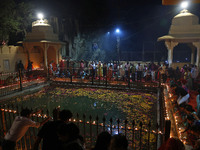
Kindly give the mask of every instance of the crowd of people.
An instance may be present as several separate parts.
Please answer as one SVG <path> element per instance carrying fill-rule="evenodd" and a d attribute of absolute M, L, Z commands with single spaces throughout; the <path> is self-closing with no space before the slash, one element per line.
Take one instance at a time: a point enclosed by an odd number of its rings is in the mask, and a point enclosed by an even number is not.
<path fill-rule="evenodd" d="M 173 108 L 176 113 L 180 113 L 182 120 L 180 123 L 184 124 L 186 128 L 183 133 L 187 132 L 190 139 L 195 150 L 200 150 L 200 101 L 199 75 L 199 70 L 197 66 L 193 65 L 185 65 L 180 68 L 173 69 L 166 64 L 155 64 L 154 62 L 142 64 L 140 63 L 135 64 L 127 62 L 116 62 L 102 63 L 101 61 L 97 62 L 96 61 L 86 62 L 82 60 L 80 62 L 76 63 L 72 61 L 62 61 L 56 66 L 52 61 L 49 66 L 49 73 L 56 76 L 63 77 L 68 77 L 73 76 L 83 78 L 97 78 L 102 79 L 106 78 L 109 80 L 130 80 L 131 82 L 138 81 L 142 82 L 151 81 L 155 82 L 161 79 L 162 82 L 170 85 L 170 89 L 174 96 L 172 99 Z M 3 150 L 11 150 L 15 149 L 16 144 L 25 134 L 29 127 L 38 127 L 42 126 L 37 136 L 33 149 L 37 150 L 42 140 L 42 150 L 48 149 L 79 150 L 85 149 L 85 146 L 83 138 L 80 134 L 79 128 L 68 120 L 72 117 L 72 113 L 68 110 L 62 110 L 59 114 L 59 120 L 55 121 L 47 121 L 51 118 L 48 118 L 40 123 L 35 122 L 30 119 L 32 111 L 25 109 L 21 111 L 21 115 L 16 117 L 10 129 L 7 133 L 2 144 Z M 125 136 L 119 134 L 113 136 L 106 132 L 102 132 L 98 136 L 94 150 L 102 149 L 115 150 L 124 150 L 128 149 L 128 142 Z M 169 143 L 176 143 L 178 140 L 171 138 L 161 146 L 159 150 L 169 150 L 165 147 L 169 147 Z M 189 102 L 192 95 L 192 91 L 198 92 L 196 99 L 197 104 L 195 108 Z M 184 145 L 183 147 L 180 140 L 178 142 L 180 145 L 180 150 L 184 149 Z M 20 61 L 17 68 L 23 68 Z"/>
<path fill-rule="evenodd" d="M 30 117 L 32 113 L 31 110 L 30 110 L 26 108 L 21 111 L 21 115 L 16 117 L 11 127 L 8 132 L 7 132 L 1 145 L 3 150 L 15 150 L 16 146 L 16 142 L 18 142 L 26 133 L 29 128 L 30 127 L 34 127 L 38 128 L 42 126 L 38 133 L 37 138 L 32 149 L 34 150 L 38 150 L 39 149 L 39 145 L 42 140 L 42 149 L 45 150 L 55 149 L 56 150 L 82 150 L 86 149 L 84 140 L 82 136 L 80 135 L 80 131 L 77 125 L 72 122 L 69 122 L 69 119 L 72 118 L 72 114 L 70 110 L 65 110 L 59 111 L 59 120 L 49 121 L 50 117 L 47 118 L 43 121 L 39 123 L 31 120 Z M 112 136 L 106 131 L 99 133 L 94 149 L 93 147 L 91 150 L 127 150 L 128 148 L 128 141 L 125 136 L 120 134 Z"/>
<path fill-rule="evenodd" d="M 33 62 L 29 60 L 28 59 L 28 64 L 27 68 L 25 68 L 23 62 L 22 64 L 22 60 L 19 60 L 18 64 L 17 62 L 16 65 L 16 71 L 21 73 L 21 75 L 23 78 L 25 74 L 27 78 L 30 78 L 32 74 L 33 66 Z"/>
<path fill-rule="evenodd" d="M 49 65 L 49 73 L 54 76 L 61 77 L 68 77 L 72 76 L 76 78 L 88 78 L 86 79 L 92 78 L 103 79 L 107 78 L 109 80 L 124 80 L 131 79 L 129 80 L 133 82 L 136 81 L 157 81 L 161 78 L 163 82 L 167 82 L 166 81 L 169 77 L 174 79 L 175 80 L 183 79 L 188 81 L 187 83 L 189 87 L 189 88 L 193 88 L 193 83 L 197 77 L 199 73 L 199 71 L 196 65 L 185 65 L 180 68 L 178 67 L 174 69 L 170 67 L 165 63 L 161 63 L 163 64 L 157 63 L 157 64 L 153 62 L 149 63 L 143 63 L 121 62 L 114 61 L 114 62 L 103 63 L 100 61 L 85 61 L 83 60 L 79 61 L 61 60 L 59 64 L 56 64 L 52 61 Z"/>
<path fill-rule="evenodd" d="M 199 79 L 198 81 L 199 75 L 199 71 L 196 65 L 186 65 L 180 70 L 175 70 L 176 75 L 173 73 L 173 69 L 169 68 L 168 67 L 167 72 L 168 76 L 166 80 L 166 84 L 169 85 L 169 91 L 172 95 L 174 95 L 167 100 L 171 102 L 172 106 L 170 109 L 173 109 L 175 113 L 174 115 L 178 115 L 182 119 L 178 120 L 179 127 L 183 127 L 183 129 L 181 129 L 181 134 L 185 134 L 189 143 L 195 147 L 196 142 L 199 141 L 200 137 L 200 119 L 199 121 L 200 115 L 200 101 L 199 96 L 200 98 L 200 94 Z"/>
<path fill-rule="evenodd" d="M 71 111 L 65 109 L 58 112 L 58 120 L 50 120 L 50 116 L 43 121 L 39 123 L 31 120 L 30 117 L 32 113 L 28 108 L 21 110 L 21 115 L 16 117 L 10 129 L 6 134 L 2 143 L 2 150 L 15 150 L 16 146 L 16 142 L 18 142 L 26 133 L 29 127 L 35 127 L 37 128 L 41 126 L 36 139 L 34 145 L 32 149 L 37 150 L 39 149 L 39 145 L 41 142 L 43 150 L 55 149 L 60 150 L 85 150 L 86 148 L 85 142 L 83 137 L 81 136 L 80 131 L 78 126 L 72 122 L 69 121 L 73 116 Z M 102 131 L 97 137 L 95 145 L 91 150 L 128 150 L 129 146 L 127 138 L 123 134 L 112 135 L 107 131 Z M 185 150 L 183 143 L 178 139 L 174 138 L 170 138 L 162 144 L 159 150 Z M 194 145 L 194 150 L 200 150 L 200 139 L 197 139 Z M 39 111 L 38 111 L 34 113 L 39 113 Z"/>
<path fill-rule="evenodd" d="M 55 76 L 62 77 L 68 77 L 72 76 L 82 78 L 92 78 L 90 77 L 103 79 L 107 76 L 108 80 L 115 79 L 121 79 L 123 80 L 129 78 L 133 81 L 137 80 L 142 81 L 143 77 L 146 77 L 147 80 L 151 80 L 155 81 L 157 79 L 156 74 L 157 70 L 159 66 L 155 65 L 154 63 L 143 65 L 139 63 L 135 65 L 133 63 L 125 62 L 127 63 L 120 62 L 122 63 L 116 62 L 103 63 L 100 61 L 91 61 L 87 62 L 83 60 L 79 61 L 81 62 L 66 60 L 68 61 L 61 60 L 59 64 L 56 64 L 52 61 L 49 65 L 49 73 Z"/>

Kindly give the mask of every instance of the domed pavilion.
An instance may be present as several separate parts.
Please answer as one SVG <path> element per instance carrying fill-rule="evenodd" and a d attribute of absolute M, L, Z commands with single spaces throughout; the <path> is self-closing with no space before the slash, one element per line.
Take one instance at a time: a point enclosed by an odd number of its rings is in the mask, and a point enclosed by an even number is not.
<path fill-rule="evenodd" d="M 195 15 L 189 12 L 188 10 L 184 9 L 177 15 L 172 19 L 172 23 L 170 27 L 169 34 L 158 38 L 158 42 L 159 41 L 165 40 L 165 44 L 168 50 L 168 60 L 169 66 L 172 66 L 173 60 L 173 51 L 174 47 L 178 45 L 180 43 L 192 43 L 196 48 L 197 49 L 196 62 L 195 64 L 199 67 L 200 55 L 200 27 L 199 20 L 198 16 Z M 191 52 L 191 64 L 194 64 L 195 50 L 194 48 Z"/>
<path fill-rule="evenodd" d="M 52 61 L 57 64 L 58 64 L 61 59 L 62 55 L 61 57 L 60 51 L 65 45 L 66 44 L 60 41 L 59 42 L 58 35 L 53 32 L 53 29 L 46 19 L 41 19 L 32 23 L 32 32 L 28 33 L 26 36 L 24 42 L 23 40 L 23 45 L 27 52 L 28 57 L 28 60 L 32 61 L 35 66 L 41 66 L 42 63 L 45 70 L 49 69 L 48 68 L 48 66 Z"/>

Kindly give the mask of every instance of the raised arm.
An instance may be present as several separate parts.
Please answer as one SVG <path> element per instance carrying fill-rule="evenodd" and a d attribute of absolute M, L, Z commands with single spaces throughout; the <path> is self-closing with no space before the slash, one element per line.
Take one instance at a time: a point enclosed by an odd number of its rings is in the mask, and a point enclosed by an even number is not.
<path fill-rule="evenodd" d="M 48 121 L 52 118 L 50 116 L 48 117 L 44 120 L 41 122 L 40 121 L 40 126 L 42 126 Z"/>

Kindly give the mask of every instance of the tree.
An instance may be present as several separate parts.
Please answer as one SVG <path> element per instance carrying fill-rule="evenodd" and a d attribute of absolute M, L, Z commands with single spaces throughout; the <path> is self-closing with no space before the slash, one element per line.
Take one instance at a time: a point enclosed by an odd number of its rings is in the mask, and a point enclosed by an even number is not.
<path fill-rule="evenodd" d="M 31 3 L 27 3 L 21 2 L 23 3 L 19 3 L 17 6 L 17 15 L 21 17 L 18 18 L 20 22 L 19 26 L 20 30 L 21 33 L 22 31 L 25 37 L 26 35 L 28 30 L 29 31 L 31 29 L 31 25 L 33 21 L 33 5 L 32 7 Z"/>
<path fill-rule="evenodd" d="M 28 26 L 31 25 L 32 14 L 31 5 L 27 3 L 17 3 L 13 0 L 3 0 L 1 1 L 0 10 L 0 39 L 1 43 L 0 44 L 2 44 L 2 42 L 6 43 L 4 42 L 13 41 L 9 44 L 13 44 L 19 40 L 23 40 L 19 38 L 16 38 L 20 36 L 16 36 L 19 34 L 20 34 L 23 36 L 25 36 L 27 29 Z"/>
<path fill-rule="evenodd" d="M 19 24 L 20 23 L 16 20 L 14 16 L 15 16 L 15 2 L 12 0 L 7 0 L 9 1 L 4 0 L 1 2 L 0 9 L 0 21 L 1 19 L 0 26 L 0 40 L 3 41 L 7 41 L 9 40 L 9 36 L 10 32 L 17 31 Z"/>

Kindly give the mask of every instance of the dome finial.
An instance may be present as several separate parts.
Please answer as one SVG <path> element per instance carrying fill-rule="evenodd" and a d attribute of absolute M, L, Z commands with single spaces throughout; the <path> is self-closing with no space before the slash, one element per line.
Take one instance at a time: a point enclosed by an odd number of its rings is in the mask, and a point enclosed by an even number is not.
<path fill-rule="evenodd" d="M 188 13 L 190 12 L 186 9 L 184 9 L 179 13 Z"/>

